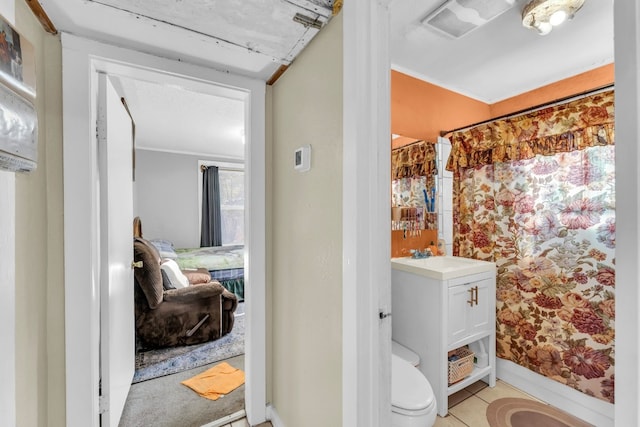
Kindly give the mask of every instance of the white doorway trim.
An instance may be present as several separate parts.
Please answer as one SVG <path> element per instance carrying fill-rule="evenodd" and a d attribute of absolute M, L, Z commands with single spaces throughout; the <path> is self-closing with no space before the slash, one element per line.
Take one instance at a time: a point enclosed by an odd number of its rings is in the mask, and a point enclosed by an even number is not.
<path fill-rule="evenodd" d="M 265 136 L 265 86 L 264 82 L 104 44 L 63 33 L 63 134 L 65 308 L 66 405 L 67 427 L 99 426 L 98 407 L 99 365 L 99 276 L 100 260 L 98 248 L 98 217 L 96 125 L 97 77 L 98 72 L 153 81 L 161 76 L 163 82 L 204 92 L 232 96 L 242 93 L 245 99 L 246 140 L 245 149 L 246 175 L 245 255 L 246 304 L 247 318 L 245 348 L 246 389 L 245 402 L 247 417 L 252 425 L 266 420 L 266 282 Z"/>
<path fill-rule="evenodd" d="M 637 118 L 640 112 L 640 4 L 636 1 L 614 1 L 615 74 L 615 129 L 616 207 L 616 227 L 618 231 L 616 238 L 616 330 L 615 427 L 640 426 L 640 369 L 638 365 L 640 354 L 640 317 L 638 309 L 640 305 L 640 172 L 638 165 L 640 158 L 640 123 Z"/>
<path fill-rule="evenodd" d="M 342 425 L 353 427 L 385 427 L 391 425 L 391 317 L 379 321 L 379 311 L 390 312 L 391 281 L 390 196 L 390 106 L 389 14 L 386 0 L 378 1 L 346 1 L 343 10 L 343 219 L 343 310 Z"/>

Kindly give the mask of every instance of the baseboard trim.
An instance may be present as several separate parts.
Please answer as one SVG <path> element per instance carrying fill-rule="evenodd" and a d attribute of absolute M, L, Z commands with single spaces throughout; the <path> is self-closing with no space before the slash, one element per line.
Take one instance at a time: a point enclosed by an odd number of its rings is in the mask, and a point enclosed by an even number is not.
<path fill-rule="evenodd" d="M 206 424 L 201 427 L 221 427 L 243 418 L 246 417 L 246 413 L 244 409 L 236 412 L 219 419 Z"/>
<path fill-rule="evenodd" d="M 285 425 L 279 416 L 276 409 L 273 405 L 269 404 L 268 404 L 266 410 L 267 408 L 267 418 L 271 423 L 273 427 L 285 427 Z"/>
<path fill-rule="evenodd" d="M 497 359 L 497 375 L 499 379 L 508 383 L 540 400 L 559 408 L 596 426 L 603 427 L 614 427 L 614 420 L 615 416 L 614 405 L 604 401 L 587 395 L 562 384 L 509 361 L 502 359 Z"/>

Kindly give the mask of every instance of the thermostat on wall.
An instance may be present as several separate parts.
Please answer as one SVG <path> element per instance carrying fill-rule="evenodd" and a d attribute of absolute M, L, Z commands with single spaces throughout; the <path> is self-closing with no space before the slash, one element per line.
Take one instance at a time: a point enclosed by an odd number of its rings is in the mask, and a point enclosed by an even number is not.
<path fill-rule="evenodd" d="M 311 145 L 306 145 L 295 150 L 294 161 L 294 169 L 302 172 L 310 170 L 311 154 Z"/>

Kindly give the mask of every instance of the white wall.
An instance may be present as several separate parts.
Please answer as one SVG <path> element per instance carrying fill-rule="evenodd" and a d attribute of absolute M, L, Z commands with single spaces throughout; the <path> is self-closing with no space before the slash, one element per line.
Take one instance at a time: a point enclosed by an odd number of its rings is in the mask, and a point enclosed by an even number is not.
<path fill-rule="evenodd" d="M 15 22 L 15 0 L 0 0 L 0 13 L 7 21 L 13 25 Z"/>
<path fill-rule="evenodd" d="M 213 157 L 199 156 L 138 149 L 136 153 L 136 169 L 134 214 L 141 217 L 144 237 L 148 239 L 159 238 L 166 239 L 174 243 L 175 248 L 191 248 L 200 246 L 200 227 L 198 183 L 202 178 L 198 165 L 198 160 L 217 160 Z"/>
<path fill-rule="evenodd" d="M 318 34 L 272 88 L 272 187 L 268 192 L 271 196 L 272 226 L 271 341 L 271 401 L 285 426 L 325 427 L 341 425 L 342 415 L 342 279 L 342 15 L 338 15 Z M 294 149 L 306 144 L 312 145 L 311 170 L 302 174 L 293 169 Z"/>
<path fill-rule="evenodd" d="M 6 171 L 0 171 L 0 206 L 4 207 L 0 212 L 0 291 L 4 295 L 0 302 L 0 341 L 6 344 L 0 360 L 0 377 L 4 379 L 0 385 L 0 425 L 14 425 L 16 418 L 16 389 L 15 362 L 16 358 L 15 327 L 15 173 Z M 9 23 L 14 24 L 14 0 L 1 0 L 0 5 L 0 12 Z"/>

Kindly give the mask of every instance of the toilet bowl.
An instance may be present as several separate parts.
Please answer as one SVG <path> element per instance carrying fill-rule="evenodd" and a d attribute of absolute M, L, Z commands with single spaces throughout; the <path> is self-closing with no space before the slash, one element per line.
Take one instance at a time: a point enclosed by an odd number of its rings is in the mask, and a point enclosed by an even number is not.
<path fill-rule="evenodd" d="M 426 378 L 417 367 L 420 362 L 419 355 L 408 348 L 392 340 L 392 427 L 430 427 L 434 424 L 437 413 L 436 399 L 430 384 Z"/>
<path fill-rule="evenodd" d="M 392 379 L 392 388 L 391 392 L 392 410 L 391 419 L 393 427 L 432 427 L 436 419 L 437 409 L 436 400 L 430 384 L 426 378 L 417 368 L 407 361 L 392 353 L 392 367 L 391 371 Z"/>

